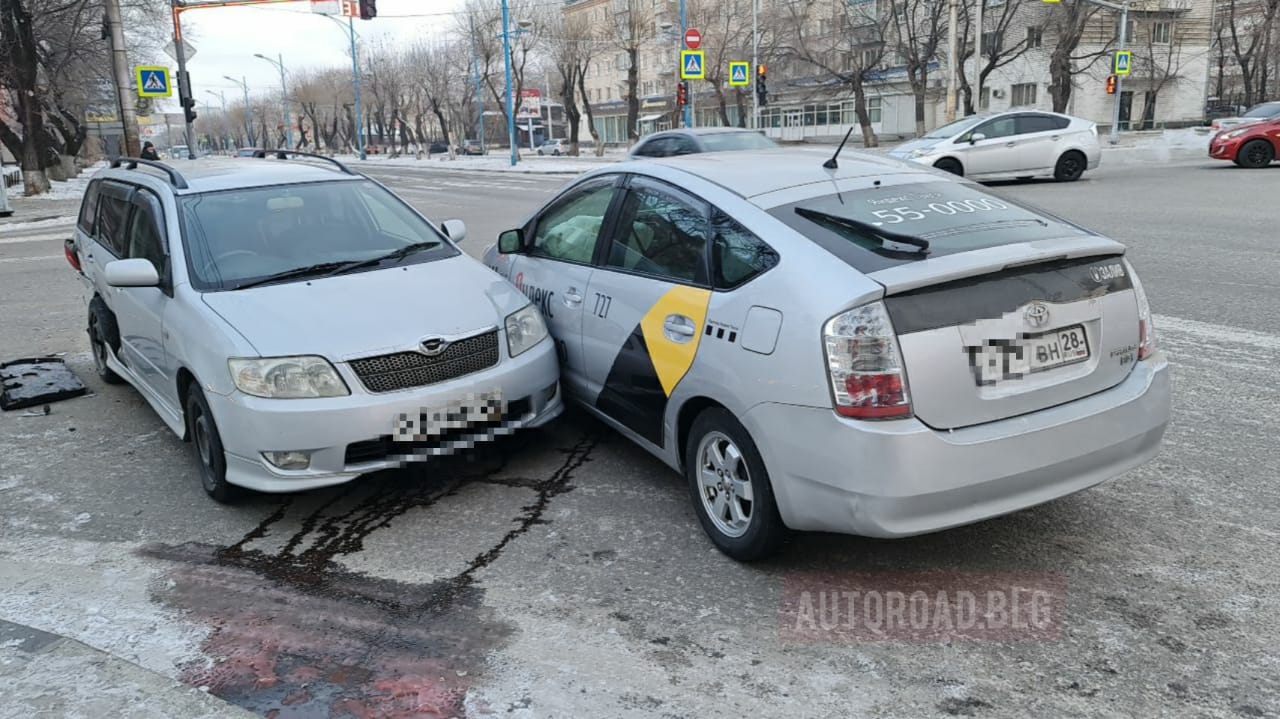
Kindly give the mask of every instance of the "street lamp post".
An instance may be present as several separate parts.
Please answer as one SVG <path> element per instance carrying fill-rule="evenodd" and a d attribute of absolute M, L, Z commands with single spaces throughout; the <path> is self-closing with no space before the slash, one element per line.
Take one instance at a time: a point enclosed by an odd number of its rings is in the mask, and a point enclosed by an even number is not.
<path fill-rule="evenodd" d="M 274 60 L 260 53 L 255 53 L 255 57 L 267 61 L 279 69 L 281 82 L 284 119 L 286 134 L 286 143 L 288 149 L 293 149 L 293 129 L 290 114 L 290 103 L 287 91 L 285 67 L 283 63 L 282 54 L 278 56 L 278 60 Z M 359 98 L 357 94 L 357 103 L 359 102 Z"/>
<path fill-rule="evenodd" d="M 759 72 L 758 55 L 759 38 L 758 21 L 759 0 L 752 0 L 752 65 L 749 74 Z M 753 84 L 752 89 L 752 128 L 758 130 L 760 125 L 759 116 L 759 94 Z M 981 3 L 985 0 L 977 0 Z"/>
<path fill-rule="evenodd" d="M 220 91 L 215 92 L 215 91 L 206 89 L 205 92 L 210 95 L 219 98 L 221 111 L 223 116 L 223 120 L 225 123 L 226 113 L 226 103 L 225 94 Z M 225 143 L 227 139 L 226 135 L 224 133 L 220 139 L 220 143 Z"/>
<path fill-rule="evenodd" d="M 255 146 L 256 144 L 253 132 L 253 118 L 248 89 L 247 81 L 243 78 L 240 80 L 224 75 L 224 78 L 239 86 L 242 90 L 244 99 L 246 115 L 246 126 L 247 138 L 250 146 Z"/>
<path fill-rule="evenodd" d="M 352 61 L 355 123 L 355 132 L 358 155 L 361 160 L 366 159 L 362 130 L 360 99 L 360 76 L 358 60 L 357 41 L 359 34 L 355 32 L 353 18 L 349 16 L 345 25 L 335 17 L 328 15 L 320 15 L 336 23 L 340 28 L 344 28 L 349 38 Z"/>

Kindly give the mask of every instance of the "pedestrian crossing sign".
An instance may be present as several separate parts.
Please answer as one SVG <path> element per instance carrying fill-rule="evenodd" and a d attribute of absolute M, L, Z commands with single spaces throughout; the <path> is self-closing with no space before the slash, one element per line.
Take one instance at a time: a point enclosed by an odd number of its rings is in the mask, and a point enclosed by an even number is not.
<path fill-rule="evenodd" d="M 1132 52 L 1128 51 L 1117 51 L 1114 56 L 1113 69 L 1113 74 L 1118 76 L 1129 75 L 1131 68 Z"/>
<path fill-rule="evenodd" d="M 681 52 L 681 59 L 680 76 L 682 80 L 701 80 L 705 79 L 705 74 L 704 51 L 698 50 L 685 50 Z"/>
<path fill-rule="evenodd" d="M 750 85 L 750 63 L 746 62 L 730 62 L 729 85 L 733 87 L 741 87 Z"/>
<path fill-rule="evenodd" d="M 139 97 L 171 97 L 173 93 L 168 67 L 155 67 L 143 66 L 136 69 L 137 92 Z"/>

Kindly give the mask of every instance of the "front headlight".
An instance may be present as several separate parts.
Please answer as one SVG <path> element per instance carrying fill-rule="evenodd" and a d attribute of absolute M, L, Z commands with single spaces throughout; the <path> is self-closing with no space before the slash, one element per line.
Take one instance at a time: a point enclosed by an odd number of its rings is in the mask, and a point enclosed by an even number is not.
<path fill-rule="evenodd" d="M 242 392 L 256 397 L 285 399 L 346 396 L 351 393 L 332 365 L 323 358 L 315 356 L 298 356 L 293 357 L 229 359 L 228 364 L 235 385 Z"/>
<path fill-rule="evenodd" d="M 1240 128 L 1242 129 L 1233 130 L 1222 134 L 1219 139 L 1233 139 L 1241 136 L 1245 134 L 1249 131 L 1249 128 Z"/>
<path fill-rule="evenodd" d="M 508 316 L 505 321 L 505 326 L 510 357 L 516 357 L 531 348 L 547 336 L 547 329 L 540 312 L 535 305 L 529 304 L 520 310 Z"/>
<path fill-rule="evenodd" d="M 911 152 L 909 157 L 912 159 L 917 159 L 932 154 L 934 148 L 931 147 L 927 148 L 916 149 Z"/>

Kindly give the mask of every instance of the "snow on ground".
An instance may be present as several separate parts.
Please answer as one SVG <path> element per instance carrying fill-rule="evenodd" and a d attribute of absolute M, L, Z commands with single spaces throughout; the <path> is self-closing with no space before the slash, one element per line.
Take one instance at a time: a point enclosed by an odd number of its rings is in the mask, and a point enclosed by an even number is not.
<path fill-rule="evenodd" d="M 106 167 L 106 162 L 99 162 L 84 168 L 77 177 L 67 181 L 51 181 L 51 190 L 43 194 L 27 198 L 35 200 L 74 200 L 82 197 L 87 187 L 88 182 L 97 171 Z"/>
<path fill-rule="evenodd" d="M 419 160 L 412 156 L 393 157 L 382 155 L 373 155 L 363 162 L 353 157 L 342 158 L 354 167 L 365 165 L 384 165 L 453 170 L 503 171 L 540 174 L 575 174 L 595 169 L 604 164 L 621 161 L 625 158 L 625 152 L 618 150 L 610 150 L 602 157 L 597 158 L 592 153 L 578 157 L 556 156 L 539 156 L 524 149 L 516 166 L 511 167 L 509 155 L 502 151 L 494 151 L 487 155 L 479 157 L 469 156 L 459 156 L 451 160 L 445 154 Z"/>
<path fill-rule="evenodd" d="M 63 215 L 65 216 L 47 217 L 39 220 L 8 222 L 0 223 L 0 225 L 6 232 L 13 231 L 23 231 L 54 227 L 62 227 L 74 224 L 76 220 L 75 215 Z"/>

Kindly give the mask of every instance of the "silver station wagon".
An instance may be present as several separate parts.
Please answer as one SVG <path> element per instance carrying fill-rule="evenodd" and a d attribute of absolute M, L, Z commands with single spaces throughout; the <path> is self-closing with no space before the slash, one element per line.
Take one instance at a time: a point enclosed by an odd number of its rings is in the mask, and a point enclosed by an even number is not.
<path fill-rule="evenodd" d="M 455 219 L 438 228 L 378 183 L 325 158 L 273 151 L 252 159 L 191 161 L 178 166 L 126 159 L 97 174 L 89 186 L 67 255 L 89 289 L 88 333 L 99 375 L 107 382 L 128 381 L 176 434 L 192 442 L 204 490 L 220 502 L 232 499 L 240 487 L 279 493 L 331 485 L 410 460 L 455 452 L 520 428 L 542 425 L 561 413 L 556 357 L 540 312 L 517 289 L 456 248 L 466 229 Z"/>
<path fill-rule="evenodd" d="M 539 303 L 558 348 L 567 396 L 686 476 L 693 506 L 713 543 L 733 558 L 754 559 L 774 551 L 790 528 L 898 538 L 940 530 L 1019 510 L 1088 488 L 1144 463 L 1156 454 L 1171 413 L 1168 362 L 1156 345 L 1148 301 L 1121 244 L 1056 217 L 992 194 L 976 183 L 884 157 L 774 150 L 701 154 L 622 164 L 580 178 L 487 252 L 486 262 Z"/>

